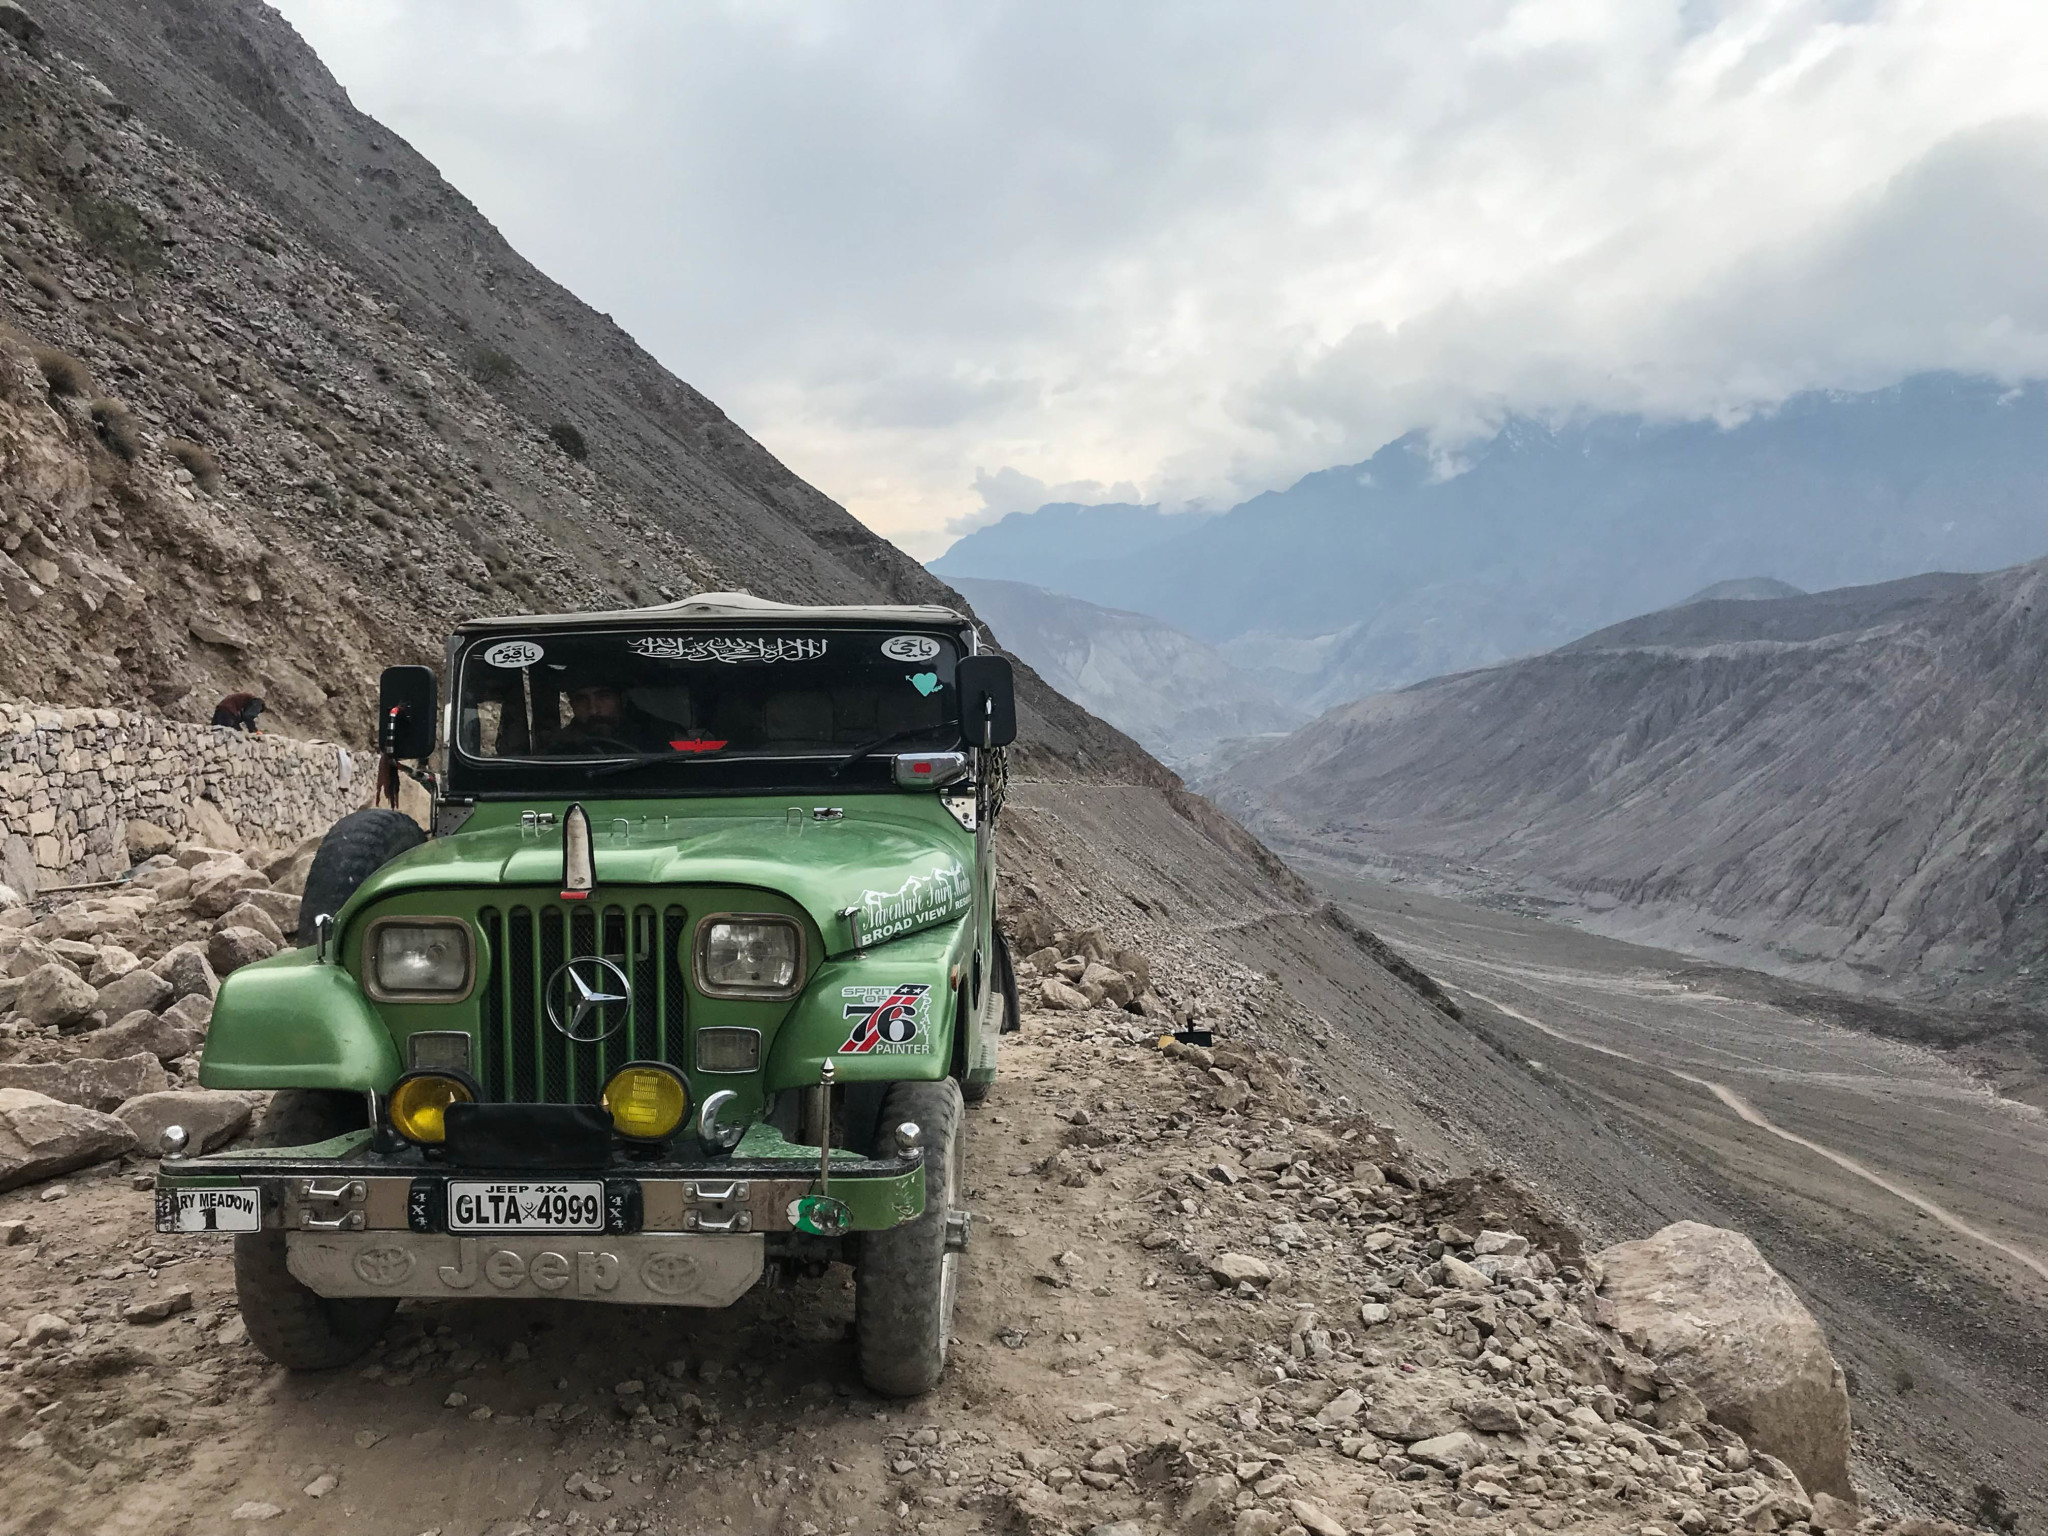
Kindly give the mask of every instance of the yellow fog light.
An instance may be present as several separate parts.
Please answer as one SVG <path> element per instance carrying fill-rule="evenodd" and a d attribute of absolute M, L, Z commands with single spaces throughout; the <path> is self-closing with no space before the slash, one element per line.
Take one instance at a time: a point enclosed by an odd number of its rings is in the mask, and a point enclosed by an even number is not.
<path fill-rule="evenodd" d="M 462 1078 L 443 1071 L 428 1070 L 406 1074 L 395 1083 L 388 1097 L 388 1116 L 393 1127 L 403 1138 L 416 1144 L 439 1145 L 446 1137 L 445 1113 L 451 1104 L 476 1101 L 476 1089 Z"/>
<path fill-rule="evenodd" d="M 682 1123 L 688 1107 L 688 1090 L 680 1075 L 672 1067 L 651 1063 L 628 1064 L 612 1076 L 603 1090 L 602 1101 L 620 1135 L 636 1140 L 657 1141 L 671 1136 Z"/>

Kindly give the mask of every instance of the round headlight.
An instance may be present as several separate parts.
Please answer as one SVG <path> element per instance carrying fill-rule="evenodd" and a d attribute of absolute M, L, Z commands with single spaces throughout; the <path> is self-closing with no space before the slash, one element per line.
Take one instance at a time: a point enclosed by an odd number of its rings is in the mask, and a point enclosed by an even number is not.
<path fill-rule="evenodd" d="M 687 1111 L 689 1096 L 685 1083 L 675 1069 L 658 1063 L 628 1064 L 612 1076 L 603 1090 L 602 1101 L 619 1135 L 636 1140 L 657 1141 L 671 1136 L 681 1124 Z"/>
<path fill-rule="evenodd" d="M 439 1145 L 446 1137 L 445 1115 L 449 1105 L 476 1101 L 475 1089 L 461 1078 L 440 1071 L 423 1071 L 405 1075 L 395 1083 L 388 1097 L 388 1115 L 393 1128 L 405 1139 L 416 1144 Z"/>

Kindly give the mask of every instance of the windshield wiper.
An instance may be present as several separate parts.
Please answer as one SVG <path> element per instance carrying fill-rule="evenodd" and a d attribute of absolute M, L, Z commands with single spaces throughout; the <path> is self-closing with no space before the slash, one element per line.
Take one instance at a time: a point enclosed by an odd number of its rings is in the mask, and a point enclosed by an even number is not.
<path fill-rule="evenodd" d="M 585 774 L 586 780 L 595 780 L 617 775 L 655 763 L 685 761 L 689 760 L 680 753 L 650 753 L 620 761 L 596 765 L 587 770 Z"/>
<path fill-rule="evenodd" d="M 932 732 L 933 726 L 921 725 L 898 730 L 863 744 L 837 763 L 831 771 L 831 776 L 836 778 L 857 763 L 880 749 Z"/>

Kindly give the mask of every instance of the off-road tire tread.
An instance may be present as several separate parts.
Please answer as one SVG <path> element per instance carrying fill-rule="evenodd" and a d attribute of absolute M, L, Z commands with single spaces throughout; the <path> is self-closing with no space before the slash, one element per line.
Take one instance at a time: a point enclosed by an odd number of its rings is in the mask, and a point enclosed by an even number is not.
<path fill-rule="evenodd" d="M 1021 1032 L 1022 1009 L 1012 950 L 1006 935 L 999 930 L 995 934 L 995 978 L 1004 1001 L 1004 1017 L 999 1033 L 1007 1035 Z"/>
<path fill-rule="evenodd" d="M 970 1106 L 984 1101 L 993 1085 L 993 1080 L 977 1085 L 969 1080 L 969 1046 L 981 1027 L 981 1020 L 970 1002 L 971 990 L 964 981 L 957 996 L 955 1057 L 953 1075 L 958 1084 L 963 1101 Z"/>
<path fill-rule="evenodd" d="M 914 1120 L 925 1134 L 926 1205 L 915 1221 L 863 1235 L 856 1270 L 856 1332 L 861 1373 L 869 1389 L 888 1397 L 913 1397 L 935 1388 L 948 1358 L 942 1297 L 947 1215 L 962 1193 L 949 1187 L 954 1139 L 965 1135 L 964 1106 L 957 1081 L 894 1082 L 885 1097 L 878 1127 L 878 1144 L 886 1144 L 898 1123 Z"/>
<path fill-rule="evenodd" d="M 312 945 L 316 936 L 314 918 L 321 913 L 335 914 L 371 873 L 394 857 L 425 842 L 425 834 L 411 817 L 389 808 L 373 807 L 354 812 L 336 821 L 325 834 L 309 868 L 301 902 L 298 942 L 301 947 Z"/>
<path fill-rule="evenodd" d="M 234 1261 L 239 1309 L 251 1340 L 266 1357 L 293 1370 L 325 1370 L 347 1365 L 365 1353 L 385 1329 L 398 1304 L 391 1298 L 322 1298 L 300 1282 L 287 1268 L 285 1233 L 279 1228 L 235 1237 Z M 363 1127 L 367 1115 L 362 1096 L 329 1090 L 278 1090 L 250 1144 L 257 1146 L 301 1146 Z"/>

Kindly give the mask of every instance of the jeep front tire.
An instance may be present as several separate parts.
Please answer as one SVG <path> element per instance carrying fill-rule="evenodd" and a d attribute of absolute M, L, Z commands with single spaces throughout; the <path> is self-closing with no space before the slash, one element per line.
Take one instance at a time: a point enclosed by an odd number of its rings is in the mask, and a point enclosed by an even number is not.
<path fill-rule="evenodd" d="M 918 1396 L 936 1387 L 947 1360 L 961 1259 L 955 1226 L 964 1234 L 964 1107 L 958 1083 L 950 1078 L 934 1082 L 897 1082 L 885 1094 L 877 1129 L 876 1152 L 892 1148 L 897 1126 L 912 1121 L 920 1128 L 924 1148 L 925 1204 L 922 1214 L 911 1222 L 862 1235 L 856 1267 L 856 1332 L 862 1377 L 871 1390 L 890 1397 Z"/>
<path fill-rule="evenodd" d="M 234 1263 L 239 1309 L 251 1340 L 267 1358 L 292 1370 L 323 1370 L 347 1365 L 365 1353 L 382 1333 L 397 1307 L 395 1298 L 323 1298 L 299 1281 L 288 1269 L 285 1230 L 268 1228 L 235 1236 Z M 327 1090 L 278 1090 L 251 1144 L 255 1146 L 304 1146 L 365 1127 L 368 1120 L 364 1096 Z"/>

